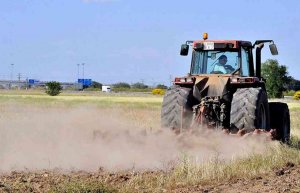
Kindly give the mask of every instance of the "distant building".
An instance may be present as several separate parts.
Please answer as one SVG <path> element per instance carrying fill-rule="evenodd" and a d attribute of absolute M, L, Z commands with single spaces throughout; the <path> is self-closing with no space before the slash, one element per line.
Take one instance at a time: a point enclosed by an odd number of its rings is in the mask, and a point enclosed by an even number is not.
<path fill-rule="evenodd" d="M 111 92 L 111 87 L 109 86 L 102 86 L 102 92 Z"/>

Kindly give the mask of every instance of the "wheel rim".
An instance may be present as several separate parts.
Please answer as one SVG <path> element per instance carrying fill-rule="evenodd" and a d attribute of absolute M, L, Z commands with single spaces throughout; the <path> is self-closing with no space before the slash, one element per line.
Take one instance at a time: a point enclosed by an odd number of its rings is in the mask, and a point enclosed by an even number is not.
<path fill-rule="evenodd" d="M 259 125 L 258 125 L 260 129 L 266 129 L 266 122 L 267 122 L 266 118 L 266 114 L 265 110 L 264 105 L 260 105 L 260 114 L 259 121 Z"/>

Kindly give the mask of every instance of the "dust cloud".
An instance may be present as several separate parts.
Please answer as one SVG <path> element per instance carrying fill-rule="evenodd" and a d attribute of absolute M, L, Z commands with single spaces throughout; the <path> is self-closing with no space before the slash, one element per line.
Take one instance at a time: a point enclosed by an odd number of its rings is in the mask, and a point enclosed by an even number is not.
<path fill-rule="evenodd" d="M 188 156 L 199 162 L 207 161 L 216 156 L 225 161 L 234 158 L 247 156 L 253 153 L 263 153 L 266 147 L 264 139 L 256 138 L 244 139 L 206 130 L 197 134 L 188 134 L 176 135 L 172 132 L 144 124 L 147 119 L 159 123 L 159 112 L 153 113 L 146 110 L 124 110 L 113 108 L 108 109 L 89 106 L 73 107 L 34 107 L 27 105 L 11 105 L 2 106 L 0 117 L 0 172 L 9 172 L 15 170 L 23 170 L 60 169 L 66 171 L 80 170 L 93 171 L 103 168 L 110 171 L 127 170 L 165 169 L 177 163 L 184 156 Z M 143 120 L 131 115 L 138 115 L 142 114 Z"/>

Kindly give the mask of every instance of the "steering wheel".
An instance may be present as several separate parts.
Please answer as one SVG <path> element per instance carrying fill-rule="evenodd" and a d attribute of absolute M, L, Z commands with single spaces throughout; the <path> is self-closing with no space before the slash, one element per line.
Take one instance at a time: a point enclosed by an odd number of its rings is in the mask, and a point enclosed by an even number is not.
<path fill-rule="evenodd" d="M 229 72 L 229 73 L 234 71 L 235 69 L 230 65 L 224 65 L 225 70 Z"/>
<path fill-rule="evenodd" d="M 223 72 L 219 71 L 213 71 L 209 74 L 225 74 Z"/>

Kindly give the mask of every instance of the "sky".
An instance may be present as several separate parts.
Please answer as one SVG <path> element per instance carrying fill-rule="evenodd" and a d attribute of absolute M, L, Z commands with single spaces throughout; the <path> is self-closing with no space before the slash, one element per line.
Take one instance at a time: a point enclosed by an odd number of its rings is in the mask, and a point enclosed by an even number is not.
<path fill-rule="evenodd" d="M 170 80 L 177 76 L 183 76 L 189 72 L 191 55 L 183 57 L 179 55 L 180 46 L 187 40 L 193 40 L 202 39 L 203 32 L 207 32 L 210 39 L 236 39 L 252 41 L 263 39 L 274 39 L 279 52 L 279 56 L 272 56 L 266 45 L 262 53 L 262 61 L 269 59 L 277 59 L 281 65 L 287 65 L 289 74 L 295 78 L 300 80 L 300 64 L 297 60 L 299 56 L 300 24 L 300 0 L 229 0 L 225 1 L 173 0 L 158 1 L 132 0 L 0 0 L 0 79 L 16 79 L 19 73 L 22 79 L 36 79 L 44 81 L 53 81 L 74 82 L 79 78 L 90 78 L 101 83 L 108 84 L 119 82 L 126 82 L 130 83 L 141 82 L 150 85 L 162 84 L 170 85 Z"/>

